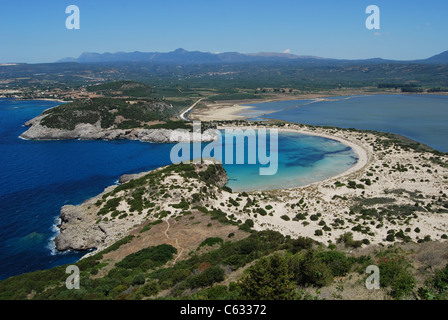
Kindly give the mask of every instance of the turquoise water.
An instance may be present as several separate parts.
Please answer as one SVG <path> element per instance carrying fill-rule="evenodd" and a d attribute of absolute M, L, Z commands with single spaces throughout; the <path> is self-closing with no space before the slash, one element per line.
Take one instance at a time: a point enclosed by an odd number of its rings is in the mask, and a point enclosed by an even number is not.
<path fill-rule="evenodd" d="M 254 113 L 246 113 L 254 120 L 260 120 L 259 114 L 263 114 L 267 110 L 277 110 L 278 111 L 260 117 L 314 125 L 323 125 L 390 132 L 400 134 L 428 145 L 442 152 L 448 152 L 448 96 L 422 95 L 375 95 L 371 96 L 360 96 L 331 98 L 327 101 L 310 103 L 310 100 L 300 100 L 285 102 L 275 102 L 267 104 L 254 104 L 255 110 L 250 111 Z"/>
<path fill-rule="evenodd" d="M 347 170 L 357 162 L 357 155 L 351 148 L 337 141 L 316 136 L 305 135 L 289 132 L 279 132 L 278 148 L 271 148 L 270 141 L 268 138 L 267 149 L 271 152 L 277 152 L 278 156 L 278 163 L 276 175 L 260 175 L 260 167 L 268 168 L 270 164 L 262 165 L 257 161 L 257 164 L 249 165 L 247 159 L 247 152 L 248 142 L 246 141 L 243 146 L 241 141 L 235 141 L 235 146 L 236 150 L 246 150 L 246 157 L 245 164 L 241 165 L 224 165 L 230 179 L 228 185 L 235 191 L 272 190 L 272 189 L 289 188 L 307 185 L 339 174 Z"/>
<path fill-rule="evenodd" d="M 55 252 L 52 240 L 56 234 L 55 225 L 62 206 L 68 204 L 80 204 L 85 200 L 102 192 L 104 188 L 115 183 L 122 174 L 146 171 L 170 164 L 170 154 L 173 144 L 156 144 L 133 141 L 28 141 L 17 138 L 27 129 L 23 125 L 26 121 L 38 115 L 44 110 L 58 104 L 50 101 L 16 101 L 9 99 L 0 99 L 0 268 L 0 279 L 23 273 L 77 261 L 85 252 L 71 252 L 61 253 Z M 283 132 L 279 137 L 278 149 L 279 153 L 279 163 L 277 175 L 271 176 L 259 176 L 260 165 L 224 165 L 230 177 L 229 186 L 237 190 L 247 190 L 286 187 L 306 184 L 346 171 L 357 159 L 352 150 L 341 144 L 332 140 Z M 247 147 L 239 145 L 239 149 Z"/>

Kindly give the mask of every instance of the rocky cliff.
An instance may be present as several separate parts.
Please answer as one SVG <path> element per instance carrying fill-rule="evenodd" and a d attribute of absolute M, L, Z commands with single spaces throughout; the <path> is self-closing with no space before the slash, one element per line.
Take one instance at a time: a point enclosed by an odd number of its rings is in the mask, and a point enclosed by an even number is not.
<path fill-rule="evenodd" d="M 164 143 L 191 142 L 208 142 L 216 140 L 217 136 L 216 131 L 207 131 L 203 133 L 199 139 L 184 130 L 162 129 L 146 129 L 142 128 L 126 129 L 103 129 L 99 123 L 92 124 L 86 123 L 77 124 L 73 130 L 60 129 L 47 127 L 40 122 L 45 116 L 41 115 L 25 123 L 25 126 L 30 127 L 27 131 L 22 134 L 21 138 L 32 140 L 68 140 L 72 139 L 91 140 L 117 140 L 121 139 L 138 140 L 145 142 Z"/>
<path fill-rule="evenodd" d="M 21 135 L 22 138 L 32 140 L 66 140 L 71 139 L 94 140 L 108 140 L 127 139 L 158 143 L 183 142 L 208 142 L 217 139 L 216 132 L 208 131 L 198 138 L 187 131 L 192 131 L 192 126 L 187 122 L 171 120 L 178 117 L 178 108 L 161 101 L 140 101 L 132 103 L 123 99 L 101 98 L 93 98 L 91 99 L 80 99 L 45 110 L 41 115 L 25 123 L 29 129 Z M 176 130 L 179 128 L 184 130 Z"/>
<path fill-rule="evenodd" d="M 196 205 L 203 205 L 212 199 L 207 194 L 215 196 L 223 191 L 222 187 L 229 181 L 227 174 L 221 165 L 206 162 L 202 164 L 172 165 L 147 172 L 131 175 L 125 175 L 120 178 L 121 184 L 108 187 L 99 195 L 87 200 L 78 206 L 68 205 L 62 207 L 60 215 L 59 235 L 55 239 L 56 249 L 60 251 L 73 250 L 103 249 L 126 236 L 132 229 L 146 221 L 164 218 L 177 215 L 186 210 L 185 206 Z M 208 191 L 203 192 L 205 186 Z"/>

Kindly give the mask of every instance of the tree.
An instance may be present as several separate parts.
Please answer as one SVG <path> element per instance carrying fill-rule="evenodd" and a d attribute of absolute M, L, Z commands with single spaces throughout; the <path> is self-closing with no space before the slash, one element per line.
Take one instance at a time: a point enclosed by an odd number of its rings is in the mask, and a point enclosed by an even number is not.
<path fill-rule="evenodd" d="M 392 297 L 396 299 L 400 299 L 407 296 L 411 294 L 416 284 L 415 278 L 413 276 L 407 269 L 408 267 L 407 262 L 402 259 L 395 258 L 391 259 L 387 258 L 380 262 L 379 266 L 380 272 L 380 283 L 381 287 L 389 287 L 390 289 L 389 293 Z"/>
<path fill-rule="evenodd" d="M 303 255 L 299 253 L 294 255 L 290 260 L 290 269 L 294 275 L 294 279 L 298 285 L 307 286 L 311 285 L 321 287 L 329 284 L 333 279 L 333 275 L 330 268 L 319 258 L 314 250 L 310 249 Z"/>
<path fill-rule="evenodd" d="M 253 266 L 248 269 L 247 272 L 239 282 L 240 292 L 240 298 L 247 300 L 292 300 L 299 299 L 300 295 L 296 289 L 293 281 L 293 274 L 289 271 L 287 259 L 275 253 L 273 256 L 261 259 Z"/>

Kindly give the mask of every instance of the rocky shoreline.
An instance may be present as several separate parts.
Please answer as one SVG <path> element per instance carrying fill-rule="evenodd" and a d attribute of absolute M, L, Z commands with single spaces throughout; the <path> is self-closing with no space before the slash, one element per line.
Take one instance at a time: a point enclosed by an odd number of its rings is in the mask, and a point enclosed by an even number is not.
<path fill-rule="evenodd" d="M 217 140 L 217 135 L 215 131 L 207 131 L 202 133 L 199 139 L 192 133 L 184 130 L 162 129 L 147 129 L 141 128 L 125 129 L 103 129 L 99 122 L 94 124 L 88 124 L 84 123 L 76 125 L 75 130 L 66 130 L 47 127 L 41 124 L 41 120 L 45 117 L 41 115 L 25 123 L 29 129 L 19 136 L 20 138 L 30 140 L 70 140 L 74 139 L 85 140 L 138 140 L 143 142 L 162 143 L 197 142 L 209 142 Z"/>
<path fill-rule="evenodd" d="M 196 179 L 185 181 L 182 172 L 171 170 L 172 166 L 162 167 L 151 171 L 121 176 L 119 180 L 120 185 L 113 185 L 108 187 L 100 194 L 85 201 L 79 205 L 66 205 L 61 208 L 60 215 L 59 233 L 54 240 L 56 249 L 61 252 L 69 250 L 86 251 L 91 249 L 102 250 L 124 237 L 133 229 L 149 219 L 155 218 L 145 210 L 144 214 L 133 214 L 130 209 L 129 203 L 136 188 L 131 187 L 126 191 L 120 191 L 113 197 L 116 188 L 128 183 L 135 183 L 135 180 L 142 179 L 149 175 L 154 177 L 156 186 L 164 186 L 168 189 L 171 185 L 177 185 L 177 190 L 168 198 L 164 198 L 161 193 L 150 193 L 154 186 L 146 182 L 139 187 L 145 189 L 149 200 L 158 207 L 160 211 L 166 210 L 173 211 L 181 211 L 181 209 L 174 209 L 171 205 L 179 203 L 184 196 L 192 192 L 187 190 L 194 184 L 197 192 L 207 185 L 216 192 L 229 181 L 227 174 L 221 165 L 216 165 L 204 159 L 204 164 L 192 164 L 196 173 L 206 172 L 212 164 L 212 178 L 205 181 L 201 179 Z M 107 219 L 99 213 L 101 208 L 98 204 L 114 198 L 121 199 L 117 210 L 123 210 L 127 214 L 115 220 L 110 214 L 106 214 Z"/>
<path fill-rule="evenodd" d="M 115 186 L 111 186 L 100 195 L 87 201 L 78 207 L 70 206 L 63 207 L 61 211 L 61 235 L 55 239 L 57 250 L 98 248 L 100 250 L 121 239 L 132 229 L 146 221 L 174 218 L 198 205 L 224 214 L 231 219 L 242 222 L 250 220 L 254 230 L 272 230 L 291 237 L 304 236 L 326 244 L 336 243 L 346 232 L 352 232 L 354 240 L 372 244 L 381 244 L 399 241 L 425 241 L 422 239 L 447 239 L 448 224 L 446 218 L 448 210 L 447 190 L 448 168 L 448 156 L 424 150 L 410 148 L 410 143 L 391 138 L 384 134 L 362 131 L 291 125 L 277 129 L 327 137 L 345 143 L 356 150 L 359 157 L 357 164 L 342 174 L 304 187 L 239 193 L 216 187 L 225 185 L 228 178 L 223 168 L 208 172 L 199 180 L 192 171 L 186 173 L 162 168 L 152 171 L 165 170 L 167 174 L 161 173 L 157 179 L 145 178 L 145 173 L 120 177 L 120 183 L 131 182 L 130 188 L 121 188 L 114 191 Z M 130 209 L 137 189 L 144 194 L 143 208 L 139 214 Z M 113 199 L 120 199 L 109 212 L 98 213 Z M 135 183 L 139 179 L 149 179 L 147 184 Z"/>

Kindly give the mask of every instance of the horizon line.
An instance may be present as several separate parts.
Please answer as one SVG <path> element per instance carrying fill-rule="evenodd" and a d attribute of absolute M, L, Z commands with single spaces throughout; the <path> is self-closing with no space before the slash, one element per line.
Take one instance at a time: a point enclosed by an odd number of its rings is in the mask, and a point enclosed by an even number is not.
<path fill-rule="evenodd" d="M 94 63 L 92 62 L 65 61 L 61 61 L 70 59 L 77 60 L 84 54 L 94 54 L 99 55 L 112 54 L 110 55 L 119 54 L 124 54 L 141 53 L 146 54 L 150 53 L 159 54 L 164 54 L 171 53 L 182 50 L 189 53 L 198 52 L 216 55 L 234 53 L 244 55 L 274 54 L 280 56 L 291 56 L 290 60 L 294 60 L 300 58 L 306 58 L 328 60 L 342 60 L 353 61 L 382 59 L 380 60 L 403 62 L 411 62 L 429 59 L 438 55 L 448 52 L 447 50 L 437 53 L 425 58 L 407 59 L 404 60 L 400 59 L 392 59 L 380 57 L 360 58 L 335 58 L 325 57 L 309 54 L 300 55 L 292 52 L 288 49 L 283 52 L 271 51 L 246 52 L 232 51 L 217 52 L 213 51 L 187 50 L 182 48 L 178 48 L 173 50 L 164 52 L 160 51 L 142 51 L 138 50 L 132 51 L 121 51 L 109 52 L 111 51 L 99 52 L 87 51 L 83 52 L 77 57 L 67 57 L 61 58 L 55 61 L 43 62 L 20 62 L 14 61 L 0 62 L 0 66 L 24 64 L 41 64 L 64 63 Z M 116 62 L 126 62 L 126 60 L 121 61 L 113 61 Z M 144 63 L 144 60 L 140 61 Z"/>

